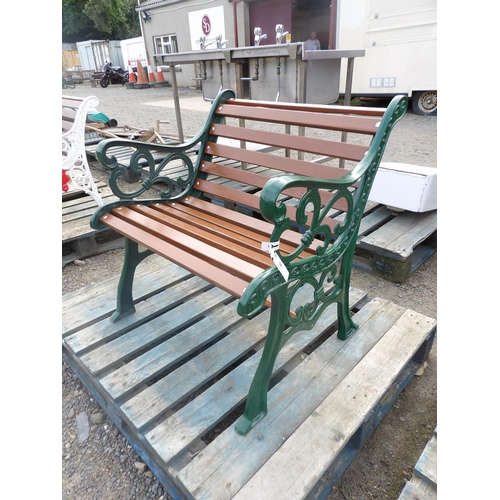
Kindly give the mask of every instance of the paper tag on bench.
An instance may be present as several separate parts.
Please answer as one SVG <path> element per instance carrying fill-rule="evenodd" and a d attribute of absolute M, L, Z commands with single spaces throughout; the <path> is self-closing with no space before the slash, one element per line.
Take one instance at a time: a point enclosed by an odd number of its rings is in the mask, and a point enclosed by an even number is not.
<path fill-rule="evenodd" d="M 287 282 L 289 277 L 289 272 L 281 259 L 277 253 L 276 253 L 279 248 L 279 241 L 277 242 L 262 242 L 261 249 L 268 252 L 275 265 L 278 269 Z"/>

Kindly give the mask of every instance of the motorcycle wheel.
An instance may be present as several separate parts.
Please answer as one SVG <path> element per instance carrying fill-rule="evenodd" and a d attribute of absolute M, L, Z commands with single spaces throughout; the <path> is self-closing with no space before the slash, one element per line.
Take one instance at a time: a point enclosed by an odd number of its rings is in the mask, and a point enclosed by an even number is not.
<path fill-rule="evenodd" d="M 102 88 L 106 88 L 109 84 L 110 83 L 109 78 L 110 77 L 104 76 L 103 76 L 100 81 L 100 84 Z"/>
<path fill-rule="evenodd" d="M 128 73 L 124 75 L 124 83 L 129 83 L 129 75 Z"/>

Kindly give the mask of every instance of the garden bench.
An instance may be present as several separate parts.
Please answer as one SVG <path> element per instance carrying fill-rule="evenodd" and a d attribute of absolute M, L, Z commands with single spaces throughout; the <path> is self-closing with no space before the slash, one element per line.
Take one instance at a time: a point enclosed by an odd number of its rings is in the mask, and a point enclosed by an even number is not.
<path fill-rule="evenodd" d="M 244 412 L 235 428 L 244 435 L 267 413 L 267 393 L 274 363 L 281 348 L 294 333 L 312 328 L 327 306 L 337 303 L 339 339 L 347 339 L 357 328 L 351 318 L 349 307 L 350 274 L 359 226 L 371 186 L 392 128 L 407 110 L 407 97 L 396 96 L 386 109 L 237 100 L 232 90 L 224 90 L 215 99 L 204 127 L 192 140 L 180 145 L 149 144 L 136 141 L 107 139 L 99 144 L 96 154 L 101 164 L 110 169 L 109 185 L 119 200 L 99 207 L 90 220 L 94 229 L 110 228 L 125 236 L 125 259 L 118 289 L 117 307 L 110 320 L 117 321 L 135 311 L 132 289 L 135 269 L 142 260 L 154 252 L 226 291 L 239 300 L 237 310 L 242 317 L 252 318 L 267 306 L 271 308 L 268 331 L 262 356 L 250 388 Z M 118 163 L 109 150 L 120 145 L 135 148 L 128 167 L 140 173 L 144 160 L 149 166 L 149 176 L 133 187 L 121 181 L 128 169 Z M 187 166 L 176 180 L 163 175 L 169 162 L 181 158 Z M 269 147 L 257 151 L 227 144 L 227 139 L 263 144 Z M 310 291 L 307 303 L 296 303 L 298 289 Z M 198 144 L 200 148 L 194 164 L 186 152 Z M 152 151 L 162 151 L 166 157 L 159 164 L 155 164 Z M 336 220 L 328 216 L 340 208 L 344 215 Z M 340 160 L 346 161 L 344 169 L 337 166 Z"/>
<path fill-rule="evenodd" d="M 97 98 L 93 96 L 82 98 L 78 97 L 62 96 L 62 193 L 81 190 L 93 197 L 98 205 L 102 205 L 103 202 L 93 178 L 88 164 L 85 147 L 85 129 L 88 111 L 93 108 L 96 108 L 99 102 Z"/>

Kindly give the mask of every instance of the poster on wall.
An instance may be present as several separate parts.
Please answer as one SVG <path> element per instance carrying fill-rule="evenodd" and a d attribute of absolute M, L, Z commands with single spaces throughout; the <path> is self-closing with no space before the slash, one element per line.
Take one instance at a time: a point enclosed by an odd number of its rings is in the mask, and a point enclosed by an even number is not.
<path fill-rule="evenodd" d="M 208 8 L 203 10 L 188 12 L 191 43 L 191 50 L 202 50 L 202 46 L 207 49 L 217 49 L 217 37 L 221 36 L 222 41 L 226 41 L 224 21 L 224 6 L 216 6 L 218 7 Z"/>

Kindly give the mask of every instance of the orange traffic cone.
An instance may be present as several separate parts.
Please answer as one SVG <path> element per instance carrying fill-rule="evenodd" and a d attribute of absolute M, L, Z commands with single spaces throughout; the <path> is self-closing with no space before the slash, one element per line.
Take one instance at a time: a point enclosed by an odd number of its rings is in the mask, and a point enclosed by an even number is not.
<path fill-rule="evenodd" d="M 148 72 L 149 82 L 156 82 L 156 79 L 154 73 L 150 64 L 149 59 L 148 61 Z"/>
<path fill-rule="evenodd" d="M 158 77 L 158 82 L 165 82 L 165 80 L 163 76 L 163 74 L 160 68 L 159 69 L 158 65 L 156 69 Z"/>
<path fill-rule="evenodd" d="M 148 84 L 148 82 L 146 79 L 142 65 L 140 61 L 141 60 L 137 60 L 137 83 L 142 84 Z"/>
<path fill-rule="evenodd" d="M 134 83 L 137 81 L 132 69 L 132 67 L 129 59 L 128 63 L 129 81 L 129 83 Z"/>

